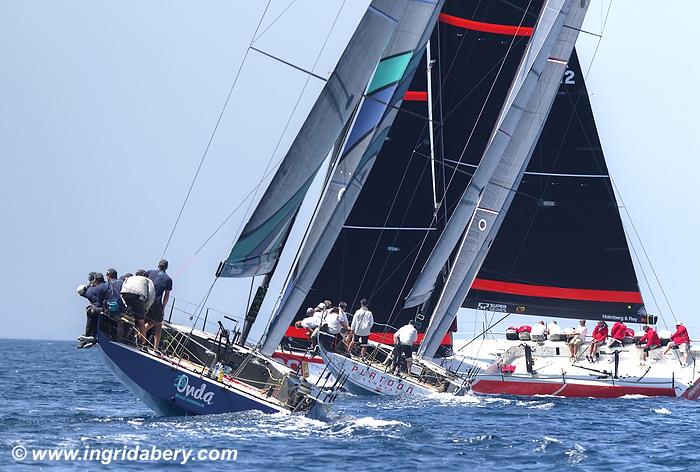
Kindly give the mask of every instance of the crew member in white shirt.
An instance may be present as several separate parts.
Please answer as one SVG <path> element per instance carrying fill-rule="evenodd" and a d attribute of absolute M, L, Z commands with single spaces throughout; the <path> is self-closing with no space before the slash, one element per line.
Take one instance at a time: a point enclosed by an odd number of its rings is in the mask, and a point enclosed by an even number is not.
<path fill-rule="evenodd" d="M 307 335 L 310 335 L 314 329 L 318 327 L 320 323 L 320 312 L 315 312 L 314 308 L 309 307 L 306 311 L 306 317 L 301 320 L 296 322 L 295 325 L 298 328 L 302 328 L 307 330 Z"/>
<path fill-rule="evenodd" d="M 346 311 L 347 307 L 347 302 L 341 301 L 338 306 L 339 310 L 339 319 L 342 327 L 341 332 L 343 339 L 343 343 L 346 349 L 349 350 L 349 346 L 352 340 L 350 325 L 348 319 Z"/>
<path fill-rule="evenodd" d="M 393 337 L 394 345 L 394 350 L 393 354 L 394 360 L 394 374 L 398 374 L 400 372 L 401 360 L 402 355 L 405 357 L 407 366 L 407 371 L 410 375 L 412 364 L 412 356 L 413 344 L 416 342 L 418 334 L 414 326 L 414 320 L 410 320 L 408 324 L 405 325 L 395 332 Z"/>
<path fill-rule="evenodd" d="M 334 340 L 332 346 L 333 350 L 337 350 L 339 339 L 340 341 L 340 334 L 343 328 L 340 317 L 340 311 L 338 307 L 334 307 L 325 313 L 322 323 L 322 330 L 334 336 Z"/>
<path fill-rule="evenodd" d="M 350 332 L 352 336 L 352 340 L 349 346 L 350 353 L 354 349 L 355 345 L 359 344 L 361 348 L 361 356 L 363 359 L 366 355 L 368 340 L 374 321 L 372 312 L 368 309 L 368 301 L 365 299 L 360 300 L 361 308 L 356 311 L 353 317 Z"/>
<path fill-rule="evenodd" d="M 579 325 L 575 328 L 573 337 L 568 341 L 570 352 L 570 358 L 572 362 L 576 360 L 580 348 L 585 342 L 587 333 L 586 320 L 580 320 Z"/>
<path fill-rule="evenodd" d="M 547 338 L 551 341 L 560 341 L 563 339 L 562 336 L 563 335 L 561 327 L 558 324 L 556 320 L 553 320 L 547 324 Z"/>
<path fill-rule="evenodd" d="M 531 328 L 530 336 L 531 340 L 536 341 L 544 341 L 546 336 L 546 327 L 544 321 L 540 321 Z"/>

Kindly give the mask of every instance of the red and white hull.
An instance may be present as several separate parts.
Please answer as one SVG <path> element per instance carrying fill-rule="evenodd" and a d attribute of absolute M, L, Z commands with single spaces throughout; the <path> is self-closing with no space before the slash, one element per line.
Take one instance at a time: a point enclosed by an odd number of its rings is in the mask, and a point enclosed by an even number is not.
<path fill-rule="evenodd" d="M 583 348 L 578 359 L 572 362 L 569 356 L 568 346 L 561 342 L 546 342 L 542 343 L 515 341 L 491 341 L 491 349 L 498 347 L 497 360 L 473 377 L 470 384 L 472 392 L 480 394 L 520 395 L 524 396 L 547 395 L 570 397 L 616 398 L 631 395 L 681 397 L 696 401 L 700 395 L 700 365 L 682 366 L 677 354 L 672 352 L 665 356 L 661 354 L 661 349 L 652 351 L 647 362 L 641 362 L 642 350 L 634 345 L 627 345 L 620 348 L 602 348 L 599 360 L 595 362 L 586 361 Z M 524 349 L 526 345 L 532 349 L 532 362 L 529 373 Z"/>

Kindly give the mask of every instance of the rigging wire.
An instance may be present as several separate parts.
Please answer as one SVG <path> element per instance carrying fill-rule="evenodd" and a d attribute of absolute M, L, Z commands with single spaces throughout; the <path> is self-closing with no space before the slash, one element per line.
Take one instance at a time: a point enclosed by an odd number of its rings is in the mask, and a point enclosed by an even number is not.
<path fill-rule="evenodd" d="M 306 72 L 306 79 L 291 112 L 279 137 L 268 161 L 265 170 L 262 174 L 267 175 L 269 169 L 273 159 L 279 149 L 299 105 L 309 84 L 312 77 L 318 77 L 313 72 L 318 64 L 330 38 L 345 4 L 346 0 L 343 0 L 340 7 L 337 12 L 313 64 L 310 71 L 305 71 L 285 61 L 282 62 L 295 69 Z M 261 182 L 255 187 L 252 198 L 250 200 L 245 214 L 240 223 L 235 235 L 234 243 L 238 240 L 251 207 L 257 195 L 257 192 L 263 182 L 261 178 Z M 280 164 L 283 162 L 284 158 L 280 160 Z M 258 51 L 266 55 L 266 52 Z"/>
<path fill-rule="evenodd" d="M 292 0 L 280 13 L 259 35 L 255 36 L 251 42 L 251 46 L 261 38 L 290 8 L 295 4 L 297 0 Z"/>
<path fill-rule="evenodd" d="M 172 228 L 162 253 L 163 258 L 166 254 L 187 203 L 198 177 L 204 162 L 208 154 L 215 135 L 218 129 L 235 87 L 244 66 L 254 39 L 260 27 L 272 0 L 268 0 L 264 10 L 253 34 L 248 49 L 247 47 L 242 61 L 236 73 L 233 81 L 230 87 L 225 101 L 222 107 L 214 127 L 211 133 L 207 144 L 200 160 L 185 197 L 182 203 L 175 222 Z"/>
<path fill-rule="evenodd" d="M 193 188 L 217 130 L 249 53 L 255 40 L 255 36 L 260 27 L 271 2 L 269 0 L 254 33 L 251 42 L 246 50 L 243 60 L 237 72 L 208 143 L 179 212 L 178 216 L 169 237 L 162 255 L 165 255 Z M 271 168 L 271 164 L 304 93 L 310 81 L 312 74 L 307 74 L 307 78 L 290 115 L 272 153 L 263 174 L 267 176 L 282 163 L 283 158 Z M 246 213 L 247 215 L 264 178 L 259 182 L 226 218 L 197 250 L 194 255 L 199 253 L 214 236 L 243 204 L 247 199 L 249 203 Z M 325 49 L 345 4 L 346 0 L 343 1 L 326 36 L 313 65 L 311 71 L 316 67 Z M 215 277 L 201 302 L 195 310 L 197 314 L 190 331 L 185 341 L 189 339 L 208 299 L 219 277 Z M 296 0 L 294 0 L 268 27 L 257 39 L 265 33 Z M 243 218 L 236 233 L 240 233 L 245 218 Z"/>

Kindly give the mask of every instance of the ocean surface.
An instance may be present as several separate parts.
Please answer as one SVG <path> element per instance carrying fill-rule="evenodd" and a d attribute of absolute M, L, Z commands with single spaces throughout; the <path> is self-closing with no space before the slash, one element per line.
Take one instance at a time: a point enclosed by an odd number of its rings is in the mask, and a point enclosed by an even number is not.
<path fill-rule="evenodd" d="M 79 352 L 71 342 L 0 340 L 0 439 L 0 470 L 118 469 L 123 470 L 143 470 L 145 465 L 151 468 L 194 470 L 352 470 L 361 472 L 379 470 L 581 470 L 610 471 L 641 470 L 668 471 L 700 470 L 699 432 L 700 404 L 691 401 L 655 398 L 589 399 L 489 397 L 455 397 L 441 396 L 417 399 L 340 396 L 328 421 L 253 412 L 201 417 L 158 417 L 114 378 L 104 365 L 98 348 Z M 88 450 L 140 451 L 154 449 L 236 449 L 236 461 L 191 461 L 181 466 L 179 462 L 162 460 L 149 464 L 125 459 L 103 460 L 33 460 L 33 451 L 49 448 Z M 13 453 L 29 452 L 23 460 L 15 460 Z"/>

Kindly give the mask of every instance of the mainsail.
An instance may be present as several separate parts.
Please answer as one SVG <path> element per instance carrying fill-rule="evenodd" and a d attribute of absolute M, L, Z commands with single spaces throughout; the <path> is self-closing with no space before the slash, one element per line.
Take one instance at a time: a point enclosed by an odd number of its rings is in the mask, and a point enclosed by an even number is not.
<path fill-rule="evenodd" d="M 629 250 L 578 59 L 574 51 L 570 60 L 553 107 L 522 181 L 501 228 L 462 307 L 508 313 L 555 317 L 612 320 L 643 323 L 648 321 Z"/>
<path fill-rule="evenodd" d="M 400 12 L 406 3 L 387 0 L 373 0 L 368 8 L 314 105 L 269 185 L 226 260 L 220 266 L 218 275 L 224 277 L 246 277 L 271 273 L 276 265 L 298 210 L 316 174 L 359 102 L 371 76 L 396 26 L 395 14 Z"/>
<path fill-rule="evenodd" d="M 406 7 L 397 17 L 397 27 L 369 84 L 346 140 L 336 159 L 336 163 L 303 244 L 300 254 L 287 283 L 282 299 L 267 331 L 262 351 L 268 354 L 273 353 L 302 304 L 313 282 L 317 276 L 358 196 L 396 116 L 405 91 L 418 64 L 428 35 L 425 31 L 431 31 L 443 1 L 427 2 L 408 2 Z"/>
<path fill-rule="evenodd" d="M 419 356 L 430 359 L 434 356 L 444 334 L 452 323 L 498 231 L 523 175 L 550 110 L 587 10 L 588 2 L 584 0 L 552 0 L 545 3 L 537 25 L 490 143 L 460 203 L 459 211 L 455 211 L 442 237 L 448 250 L 434 251 L 431 259 L 447 259 L 462 232 L 466 230 L 459 246 L 457 256 L 433 314 L 424 340 L 419 350 Z M 430 259 L 425 267 L 436 266 Z"/>
<path fill-rule="evenodd" d="M 345 300 L 354 308 L 361 298 L 368 298 L 377 323 L 375 331 L 385 331 L 388 325 L 397 326 L 416 316 L 415 310 L 402 310 L 401 303 L 439 235 L 454 202 L 461 194 L 467 181 L 462 173 L 457 173 L 448 190 L 446 183 L 455 167 L 449 159 L 478 164 L 527 43 L 541 6 L 539 1 L 502 2 L 493 0 L 475 5 L 456 0 L 447 0 L 439 19 L 439 24 L 430 41 L 436 63 L 428 65 L 425 61 L 419 66 L 401 107 L 406 112 L 398 114 L 360 195 L 321 270 L 312 285 L 303 306 L 314 306 L 322 299 Z M 427 122 L 429 105 L 425 70 L 432 66 L 437 172 L 439 194 L 447 194 L 436 217 L 432 192 L 429 129 Z"/>

